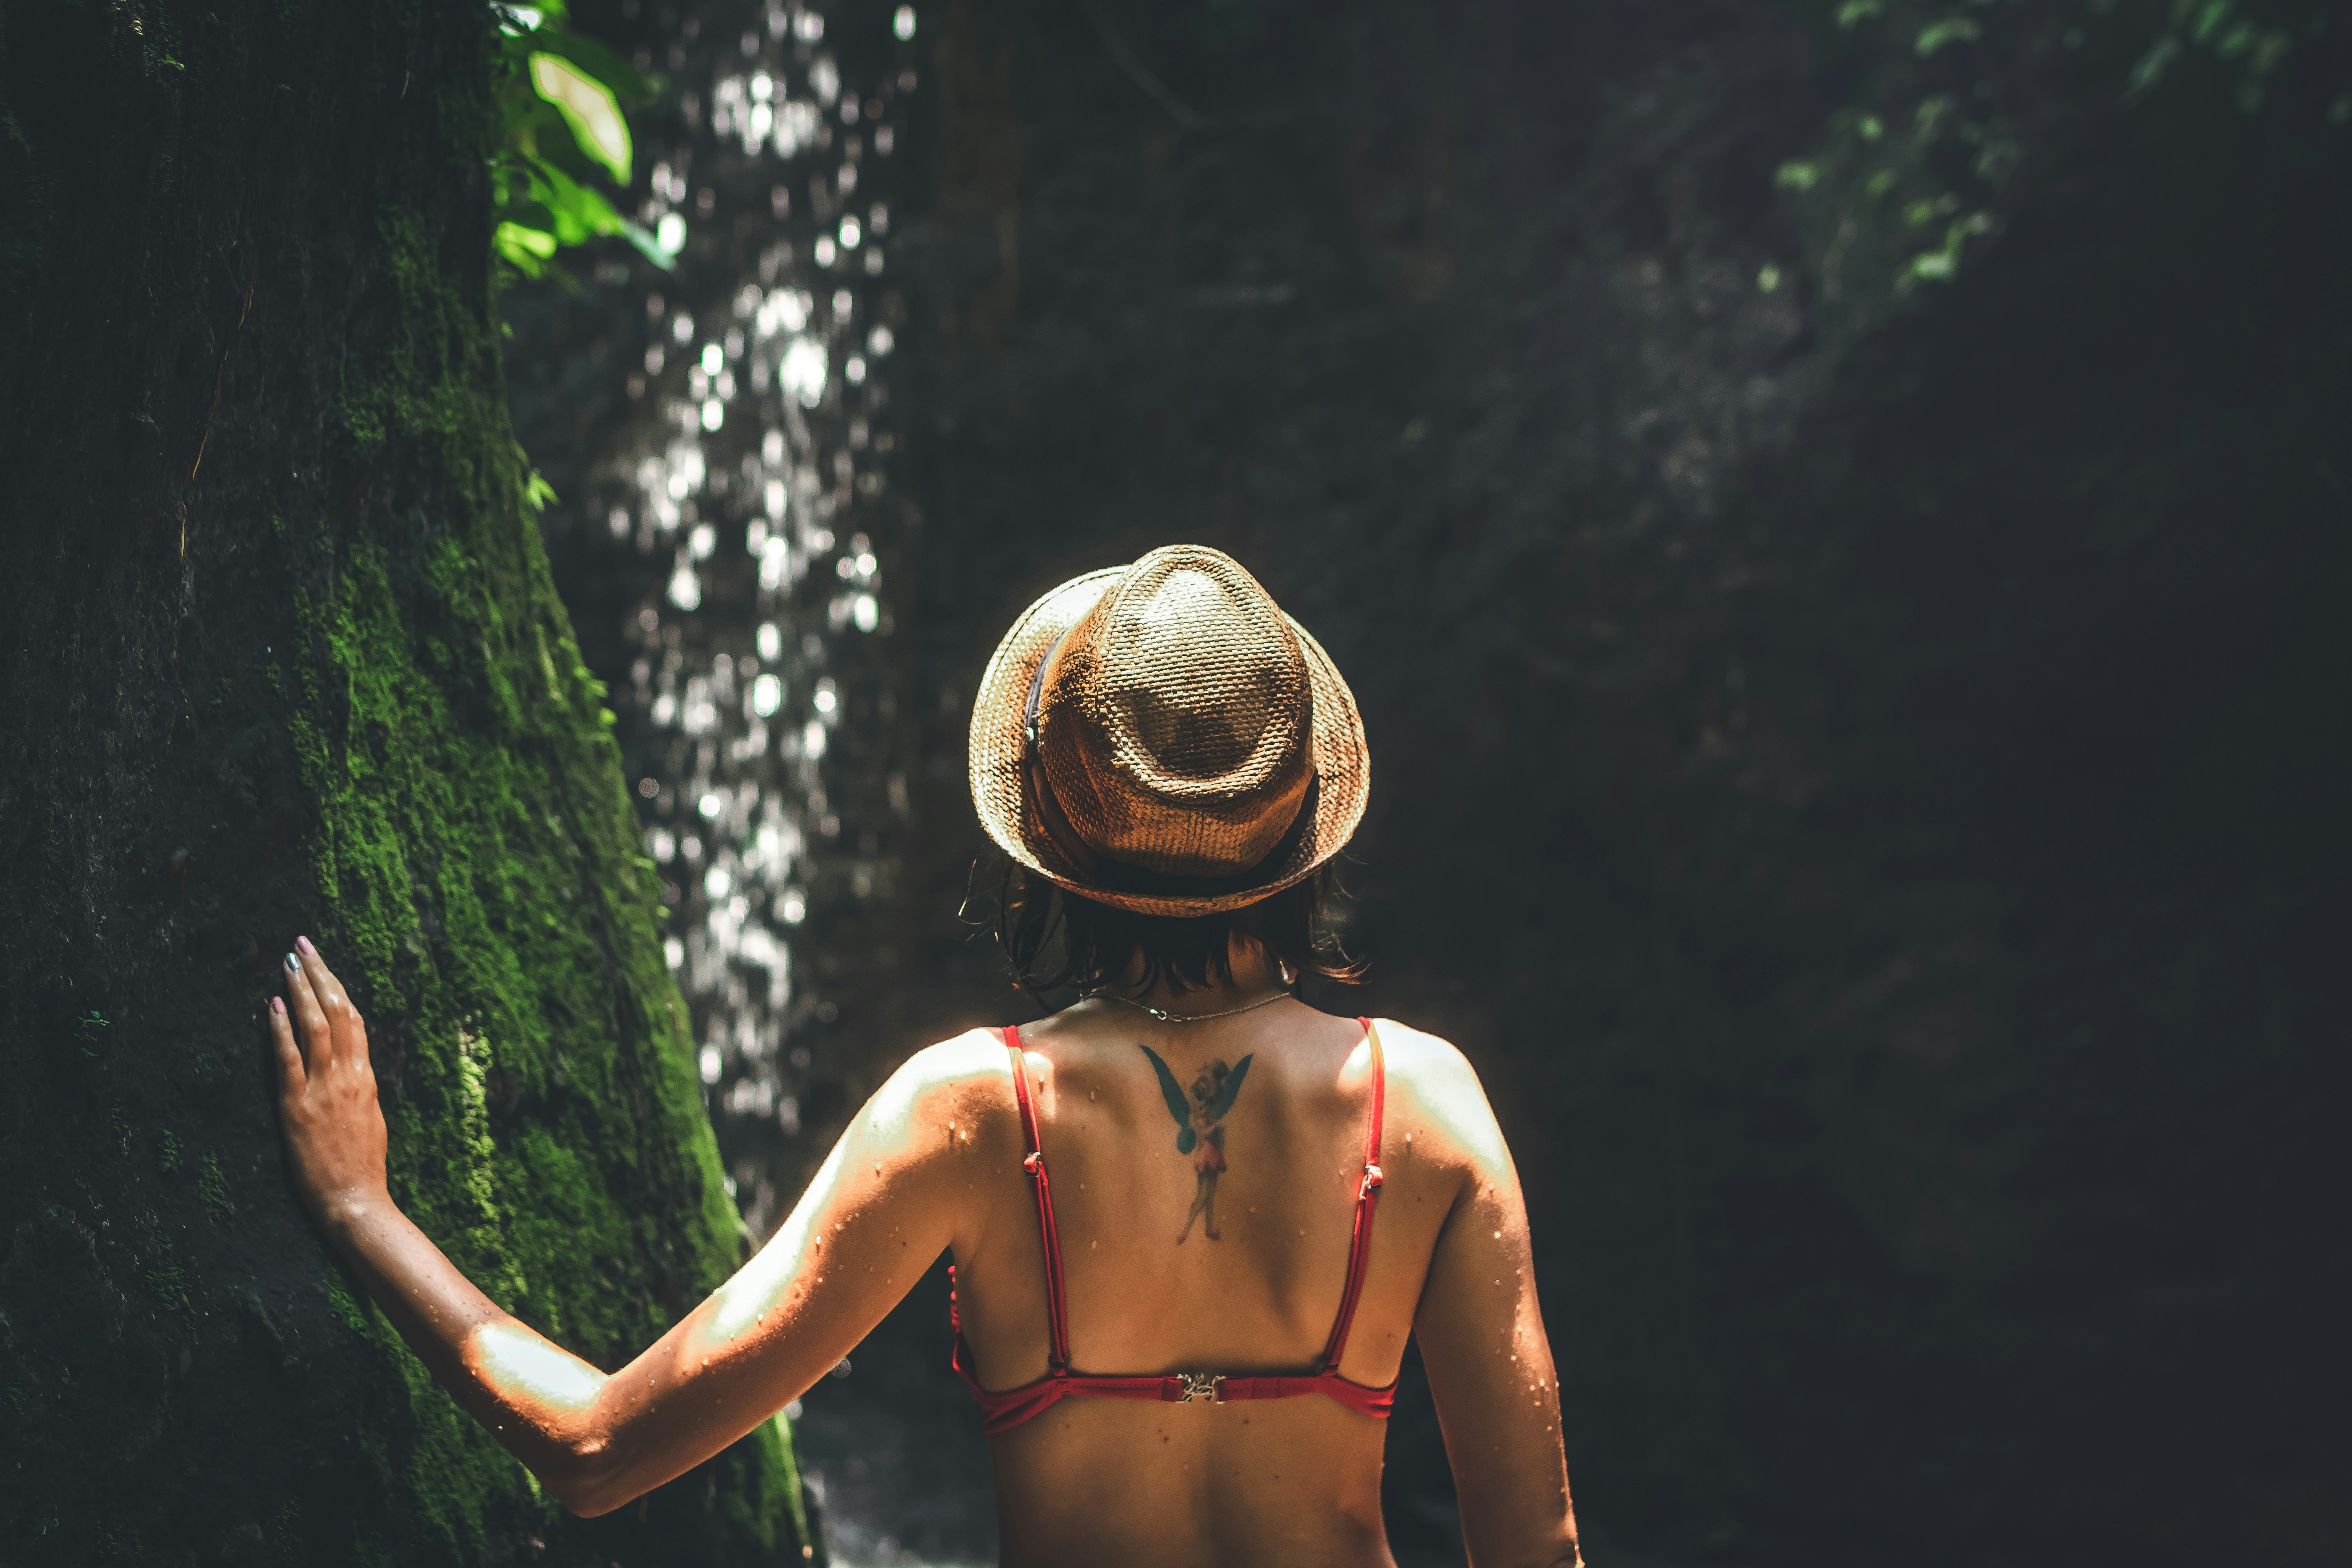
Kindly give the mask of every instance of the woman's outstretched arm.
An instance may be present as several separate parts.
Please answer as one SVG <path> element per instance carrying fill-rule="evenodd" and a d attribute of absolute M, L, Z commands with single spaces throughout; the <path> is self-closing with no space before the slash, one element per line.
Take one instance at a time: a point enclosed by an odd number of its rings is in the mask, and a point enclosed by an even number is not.
<path fill-rule="evenodd" d="M 1454 1479 L 1469 1562 L 1476 1568 L 1567 1568 L 1580 1562 L 1564 1458 L 1559 1386 L 1537 1296 L 1525 1203 L 1511 1156 L 1475 1073 L 1452 1047 L 1432 1040 L 1441 1050 L 1423 1083 L 1423 1102 L 1461 1165 L 1459 1189 L 1439 1237 L 1415 1320 L 1415 1332 L 1438 1413 Z"/>
<path fill-rule="evenodd" d="M 964 1168 L 982 1159 L 967 1132 L 1003 1095 L 1004 1051 L 976 1036 L 923 1051 L 876 1095 L 841 1140 L 783 1227 L 746 1267 L 629 1364 L 610 1375 L 551 1342 L 497 1306 L 391 1200 L 385 1178 L 386 1137 L 362 1018 L 307 938 L 286 962 L 289 1006 L 272 999 L 282 1121 L 299 1188 L 310 1212 L 433 1375 L 575 1513 L 607 1512 L 721 1450 L 806 1390 L 856 1345 L 949 1245 L 974 1223 L 976 1194 L 991 1190 Z"/>

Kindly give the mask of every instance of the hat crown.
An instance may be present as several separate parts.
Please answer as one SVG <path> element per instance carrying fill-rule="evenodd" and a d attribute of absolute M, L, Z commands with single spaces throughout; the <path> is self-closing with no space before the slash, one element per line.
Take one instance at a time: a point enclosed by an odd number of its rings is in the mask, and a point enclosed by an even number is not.
<path fill-rule="evenodd" d="M 1326 651 L 1235 562 L 1213 549 L 1187 545 L 1157 550 L 1129 566 L 1087 573 L 1053 588 L 1017 617 L 991 658 L 973 698 L 969 778 L 982 825 L 1014 863 L 1081 897 L 1146 914 L 1187 918 L 1240 908 L 1296 884 L 1337 852 L 1361 821 L 1369 791 L 1369 752 L 1354 698 Z"/>
<path fill-rule="evenodd" d="M 1264 588 L 1238 563 L 1213 550 L 1182 545 L 1156 551 L 1138 561 L 1069 632 L 1041 674 L 1038 759 L 1072 827 L 1089 847 L 1118 861 L 1175 875 L 1218 876 L 1243 870 L 1266 857 L 1296 820 L 1312 774 L 1313 689 L 1297 636 Z"/>

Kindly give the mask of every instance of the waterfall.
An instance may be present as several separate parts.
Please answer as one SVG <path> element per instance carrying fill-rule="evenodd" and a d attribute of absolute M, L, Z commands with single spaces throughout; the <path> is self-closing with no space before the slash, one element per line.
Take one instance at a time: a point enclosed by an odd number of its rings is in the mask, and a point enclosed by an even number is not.
<path fill-rule="evenodd" d="M 875 38 L 835 39 L 825 11 L 798 4 L 702 6 L 650 19 L 660 42 L 639 51 L 639 63 L 669 72 L 679 111 L 645 138 L 651 185 L 636 215 L 677 264 L 667 278 L 640 270 L 646 348 L 622 373 L 634 417 L 596 475 L 605 525 L 643 560 L 647 589 L 625 627 L 635 658 L 619 701 L 649 858 L 662 880 L 667 958 L 693 1013 L 698 1069 L 746 1224 L 763 1237 L 798 1192 L 793 1140 L 800 1132 L 814 1056 L 842 1009 L 813 962 L 830 932 L 894 885 L 894 831 L 907 815 L 906 746 L 895 743 L 901 689 L 887 645 L 895 628 L 888 567 L 903 513 L 893 474 L 901 448 L 887 383 L 905 310 L 890 263 L 892 197 L 904 110 L 916 88 L 913 7 L 862 8 L 854 21 Z"/>

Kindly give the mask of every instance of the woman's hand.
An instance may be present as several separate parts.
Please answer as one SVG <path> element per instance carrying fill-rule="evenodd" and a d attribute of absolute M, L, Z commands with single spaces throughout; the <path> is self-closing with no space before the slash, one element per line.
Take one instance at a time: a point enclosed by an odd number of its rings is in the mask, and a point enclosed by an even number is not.
<path fill-rule="evenodd" d="M 344 990 L 307 938 L 298 938 L 299 953 L 289 952 L 283 963 L 288 997 L 272 999 L 271 1026 L 278 1069 L 279 1111 L 299 1191 L 311 1215 L 332 1233 L 372 1205 L 390 1203 L 385 1173 L 387 1139 L 362 1020 Z"/>

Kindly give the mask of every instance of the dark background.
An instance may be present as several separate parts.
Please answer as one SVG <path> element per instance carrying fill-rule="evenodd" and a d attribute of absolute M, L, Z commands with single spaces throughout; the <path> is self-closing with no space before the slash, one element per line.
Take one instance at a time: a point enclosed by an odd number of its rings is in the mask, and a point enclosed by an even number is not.
<path fill-rule="evenodd" d="M 1372 962 L 1368 987 L 1313 998 L 1450 1036 L 1483 1073 L 1527 1184 L 1575 1484 L 1596 1563 L 2305 1564 L 2352 1561 L 2346 1360 L 2332 1342 L 2345 1291 L 2343 881 L 2352 412 L 2342 21 L 2325 5 L 2271 8 L 2294 47 L 2252 108 L 2241 60 L 2192 46 L 2150 90 L 2126 89 L 2171 6 L 1954 6 L 1983 37 L 1935 58 L 1834 25 L 1832 7 L 1675 0 L 1491 5 L 1039 2 L 922 6 L 922 71 L 896 207 L 905 320 L 893 391 L 906 445 L 884 557 L 897 630 L 865 677 L 891 697 L 870 743 L 911 764 L 893 890 L 830 929 L 821 964 L 836 998 L 786 1163 L 812 1167 L 857 1097 L 929 1038 L 1028 1014 L 957 913 L 982 842 L 963 786 L 965 707 L 995 637 L 1036 594 L 1178 539 L 1232 552 L 1330 649 L 1359 695 L 1376 762 L 1370 813 L 1347 863 L 1346 939 Z M 946 1361 L 943 1286 L 920 1288 L 801 1425 L 835 1513 L 915 1552 L 982 1553 L 991 1542 L 982 1445 Z M 1945 89 L 1998 119 L 2020 153 L 1998 178 L 1951 180 L 1994 216 L 1951 281 L 1864 287 L 1777 171 L 1863 107 Z M 588 336 L 629 363 L 642 321 L 596 290 L 511 302 L 518 431 L 562 495 L 593 496 L 596 451 L 629 416 L 615 385 L 572 371 Z M 591 665 L 625 687 L 624 616 L 661 567 L 611 543 L 584 503 L 550 510 L 548 542 Z M 1391 1438 L 1390 1520 L 1401 1560 L 1458 1553 L 1439 1436 L 1411 1376 Z M 733 25 L 719 5 L 579 8 L 583 26 L 625 42 Z M 828 38 L 878 49 L 888 8 L 845 6 Z"/>

